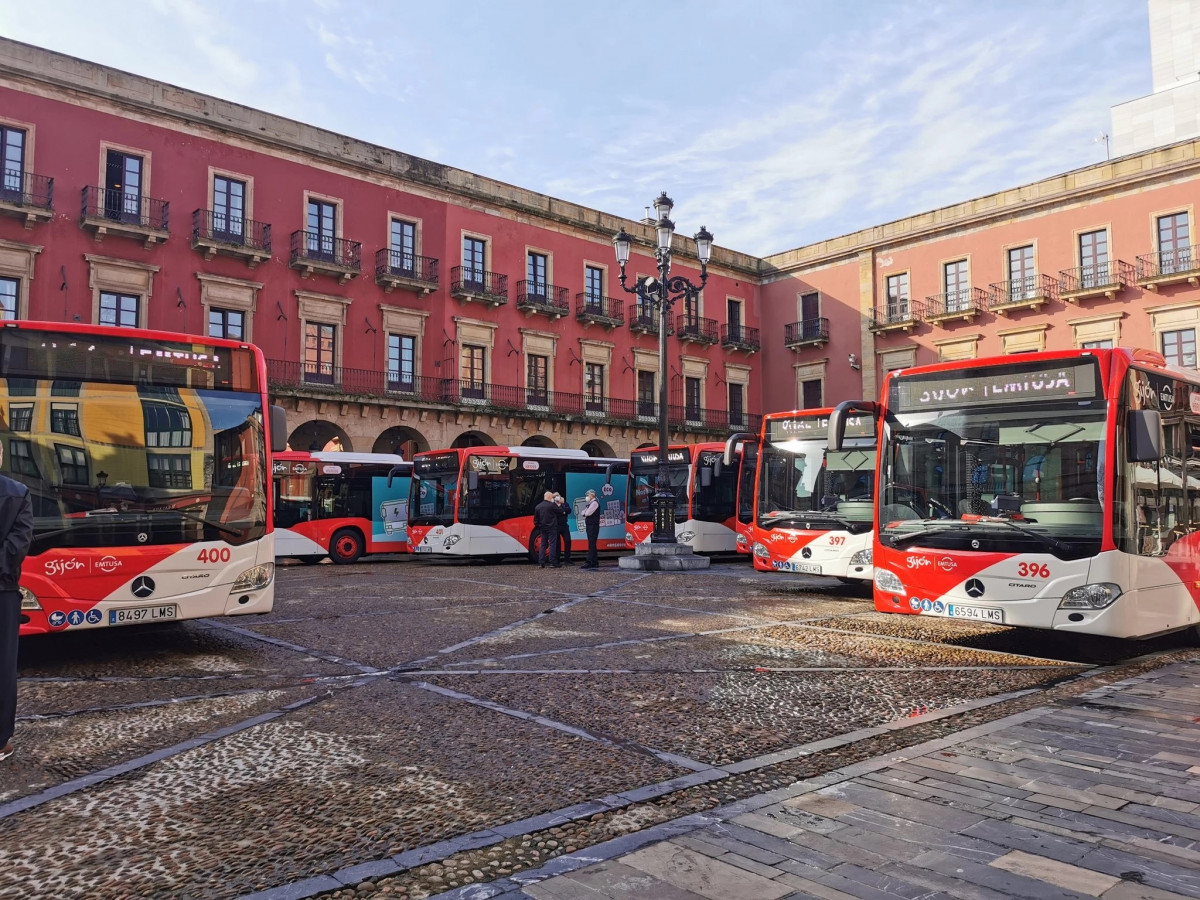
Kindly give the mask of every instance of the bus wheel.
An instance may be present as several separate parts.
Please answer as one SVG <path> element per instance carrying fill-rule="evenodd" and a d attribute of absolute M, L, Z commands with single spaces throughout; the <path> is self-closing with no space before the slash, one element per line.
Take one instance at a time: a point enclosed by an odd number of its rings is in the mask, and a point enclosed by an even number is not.
<path fill-rule="evenodd" d="M 540 557 L 540 552 L 542 544 L 542 533 L 538 530 L 534 530 L 530 537 L 528 549 L 528 557 L 530 562 L 537 563 Z"/>
<path fill-rule="evenodd" d="M 346 528 L 335 532 L 331 541 L 330 558 L 336 564 L 352 564 L 360 558 L 364 550 L 362 535 L 355 529 Z"/>
<path fill-rule="evenodd" d="M 295 557 L 298 561 L 305 565 L 315 565 L 320 563 L 324 557 L 312 555 L 306 556 Z"/>

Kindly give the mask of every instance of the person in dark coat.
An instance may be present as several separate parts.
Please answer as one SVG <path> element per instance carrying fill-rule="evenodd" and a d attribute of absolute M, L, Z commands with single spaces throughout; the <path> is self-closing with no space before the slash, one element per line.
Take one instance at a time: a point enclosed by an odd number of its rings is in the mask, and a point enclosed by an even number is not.
<path fill-rule="evenodd" d="M 22 564 L 33 540 L 34 522 L 30 495 L 27 486 L 0 474 L 0 760 L 6 759 L 16 751 L 12 741 L 15 730 L 17 691 L 17 659 L 19 635 L 21 598 L 18 590 Z M 0 466 L 3 461 L 3 444 L 0 442 Z"/>
<path fill-rule="evenodd" d="M 562 563 L 569 566 L 573 565 L 572 559 L 571 536 L 571 529 L 569 524 L 570 508 L 565 502 L 563 497 L 555 492 L 554 501 L 558 517 L 558 533 L 563 539 L 563 554 Z"/>
<path fill-rule="evenodd" d="M 554 567 L 560 567 L 558 555 L 558 535 L 559 515 L 553 499 L 553 492 L 546 491 L 543 500 L 534 507 L 534 524 L 541 534 L 541 543 L 538 561 L 540 567 L 545 567 L 548 563 Z"/>
<path fill-rule="evenodd" d="M 587 542 L 587 555 L 582 569 L 599 569 L 598 550 L 598 537 L 600 526 L 600 506 L 594 490 L 588 490 L 585 495 L 585 504 L 581 512 L 584 523 Z"/>

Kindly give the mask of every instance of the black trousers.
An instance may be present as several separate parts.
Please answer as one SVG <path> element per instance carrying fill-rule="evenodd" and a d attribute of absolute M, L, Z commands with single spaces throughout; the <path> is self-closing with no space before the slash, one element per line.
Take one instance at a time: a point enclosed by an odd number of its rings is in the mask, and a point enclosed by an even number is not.
<path fill-rule="evenodd" d="M 586 564 L 590 567 L 594 567 L 598 566 L 598 537 L 600 526 L 598 514 L 593 520 L 585 520 L 585 526 L 587 541 L 587 547 Z"/>
<path fill-rule="evenodd" d="M 557 528 L 554 529 L 547 529 L 542 531 L 542 539 L 539 557 L 539 564 L 544 564 L 548 562 L 553 565 L 559 564 L 559 541 Z"/>
<path fill-rule="evenodd" d="M 17 661 L 19 636 L 20 594 L 14 590 L 0 591 L 0 747 L 4 746 L 13 736 L 15 728 L 17 689 Z"/>

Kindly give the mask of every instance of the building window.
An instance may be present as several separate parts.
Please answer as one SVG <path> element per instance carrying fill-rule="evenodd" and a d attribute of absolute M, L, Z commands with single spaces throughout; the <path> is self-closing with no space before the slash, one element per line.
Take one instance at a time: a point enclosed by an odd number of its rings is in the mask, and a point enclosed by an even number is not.
<path fill-rule="evenodd" d="M 33 405 L 21 405 L 19 406 L 10 406 L 9 411 L 10 430 L 16 432 L 30 432 L 32 429 Z"/>
<path fill-rule="evenodd" d="M 1103 340 L 1084 341 L 1081 345 L 1081 349 L 1086 350 L 1092 350 L 1113 349 L 1115 343 L 1110 339 L 1101 339 Z"/>
<path fill-rule="evenodd" d="M 685 418 L 691 421 L 697 421 L 701 419 L 701 381 L 698 377 L 687 376 L 684 380 L 685 402 Z"/>
<path fill-rule="evenodd" d="M 79 397 L 80 395 L 82 382 L 78 380 L 56 379 L 51 383 L 51 397 Z"/>
<path fill-rule="evenodd" d="M 209 308 L 209 325 L 208 336 L 233 340 L 242 340 L 244 335 L 244 312 L 240 311 L 217 308 Z"/>
<path fill-rule="evenodd" d="M 604 302 L 604 269 L 592 266 L 585 266 L 585 302 L 590 307 L 602 307 Z"/>
<path fill-rule="evenodd" d="M 0 320 L 12 320 L 18 318 L 18 303 L 20 282 L 17 278 L 0 277 Z"/>
<path fill-rule="evenodd" d="M 1163 354 L 1168 364 L 1178 366 L 1190 368 L 1196 368 L 1197 363 L 1196 344 L 1196 333 L 1195 328 L 1163 332 L 1161 337 Z"/>
<path fill-rule="evenodd" d="M 32 455 L 32 442 L 27 440 L 10 439 L 8 444 L 10 467 L 14 473 L 40 478 L 40 474 Z"/>
<path fill-rule="evenodd" d="M 654 417 L 656 413 L 656 407 L 655 372 L 640 370 L 637 373 L 637 415 L 641 417 Z"/>
<path fill-rule="evenodd" d="M 808 409 L 819 408 L 823 405 L 822 400 L 822 381 L 818 379 L 803 381 L 801 387 L 802 399 L 801 408 Z"/>
<path fill-rule="evenodd" d="M 305 322 L 304 380 L 308 382 L 330 384 L 335 383 L 335 347 L 336 325 L 324 323 Z"/>
<path fill-rule="evenodd" d="M 51 433 L 63 434 L 77 437 L 81 435 L 77 405 L 71 404 L 53 404 L 51 410 Z"/>
<path fill-rule="evenodd" d="M 83 485 L 89 485 L 89 480 L 87 458 L 85 453 L 82 449 L 69 446 L 56 444 L 55 449 L 61 474 L 61 480 L 62 484 Z"/>
<path fill-rule="evenodd" d="M 1160 273 L 1165 274 L 1191 270 L 1191 252 L 1188 216 L 1186 212 L 1182 212 L 1157 218 L 1159 266 Z"/>
<path fill-rule="evenodd" d="M 727 299 L 727 319 L 728 339 L 733 342 L 740 342 L 743 340 L 742 329 L 742 301 L 734 299 Z"/>
<path fill-rule="evenodd" d="M 1079 234 L 1080 281 L 1083 288 L 1088 288 L 1110 284 L 1109 272 L 1108 235 L 1106 229 Z"/>
<path fill-rule="evenodd" d="M 174 455 L 147 453 L 149 487 L 156 488 L 179 488 L 188 489 L 192 488 L 191 459 L 189 455 Z"/>
<path fill-rule="evenodd" d="M 909 314 L 909 283 L 908 272 L 889 276 L 886 280 L 887 300 L 887 315 L 888 321 L 901 321 L 907 318 Z"/>
<path fill-rule="evenodd" d="M 470 345 L 464 345 L 462 349 L 460 379 L 463 398 L 476 399 L 486 399 L 486 347 Z"/>
<path fill-rule="evenodd" d="M 192 426 L 190 414 L 186 407 L 154 402 L 142 401 L 144 421 L 145 443 L 147 447 L 190 447 L 192 443 Z"/>
<path fill-rule="evenodd" d="M 527 402 L 533 405 L 544 406 L 548 404 L 548 360 L 546 356 L 530 354 L 527 358 Z"/>
<path fill-rule="evenodd" d="M 589 362 L 584 365 L 585 409 L 589 412 L 604 412 L 604 365 L 600 363 L 593 363 Z"/>
<path fill-rule="evenodd" d="M 392 218 L 390 226 L 390 240 L 389 245 L 392 274 L 412 276 L 415 270 L 416 242 L 416 225 L 411 222 Z"/>
<path fill-rule="evenodd" d="M 745 426 L 744 402 L 745 398 L 745 388 L 743 384 L 730 382 L 728 386 L 728 400 L 729 426 Z"/>
<path fill-rule="evenodd" d="M 131 295 L 103 292 L 100 295 L 99 317 L 101 325 L 134 328 L 138 327 L 139 309 L 139 296 Z"/>
<path fill-rule="evenodd" d="M 547 286 L 548 258 L 545 254 L 534 252 L 527 252 L 527 274 L 526 293 L 527 297 L 545 299 L 547 294 Z"/>
<path fill-rule="evenodd" d="M 465 286 L 475 289 L 480 289 L 484 287 L 486 267 L 486 240 L 472 237 L 464 237 L 462 275 Z"/>
<path fill-rule="evenodd" d="M 129 222 L 140 222 L 142 181 L 143 175 L 143 160 L 139 157 L 108 149 L 106 157 L 105 202 L 105 216 L 111 219 Z"/>
<path fill-rule="evenodd" d="M 1036 296 L 1037 284 L 1036 274 L 1034 268 L 1034 249 L 1032 245 L 1009 249 L 1007 253 L 1008 265 L 1009 295 L 1012 300 L 1027 299 Z"/>
<path fill-rule="evenodd" d="M 215 238 L 231 243 L 241 243 L 244 231 L 246 186 L 244 182 L 221 176 L 214 176 L 213 189 L 213 218 L 212 227 Z"/>
<path fill-rule="evenodd" d="M 307 203 L 307 232 L 306 237 L 308 257 L 334 263 L 340 262 L 336 251 L 336 237 L 337 209 L 334 203 L 312 199 Z"/>
<path fill-rule="evenodd" d="M 36 396 L 37 390 L 37 380 L 28 378 L 8 377 L 7 379 L 9 395 L 13 397 L 20 396 Z"/>
<path fill-rule="evenodd" d="M 26 137 L 24 130 L 0 126 L 0 163 L 3 167 L 2 180 L 0 180 L 4 194 L 9 196 L 16 195 L 13 199 L 19 199 L 23 192 L 24 171 L 25 163 L 24 157 Z"/>
<path fill-rule="evenodd" d="M 390 334 L 387 337 L 388 373 L 388 390 L 412 392 L 415 387 L 415 336 Z"/>
<path fill-rule="evenodd" d="M 970 299 L 968 261 L 964 259 L 944 264 L 943 269 L 944 311 L 948 313 L 964 311 L 970 307 Z"/>

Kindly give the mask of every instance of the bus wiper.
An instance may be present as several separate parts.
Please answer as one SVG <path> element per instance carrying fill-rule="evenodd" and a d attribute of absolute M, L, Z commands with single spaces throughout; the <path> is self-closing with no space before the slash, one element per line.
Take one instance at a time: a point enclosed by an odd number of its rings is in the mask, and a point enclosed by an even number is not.
<path fill-rule="evenodd" d="M 186 519 L 204 524 L 224 533 L 238 537 L 242 537 L 243 531 L 231 528 L 223 524 L 192 513 L 177 509 L 163 510 L 149 511 L 158 515 L 169 513 L 174 514 Z"/>
<path fill-rule="evenodd" d="M 974 525 L 978 523 L 989 524 L 1000 524 L 1008 526 L 1027 536 L 1031 537 L 1054 550 L 1061 552 L 1068 552 L 1073 548 L 1069 544 L 1020 525 L 1008 518 L 983 516 L 969 523 L 948 524 L 926 530 L 922 529 L 914 532 L 890 537 L 891 547 L 897 547 L 918 540 L 923 537 L 948 531 L 968 531 Z"/>
<path fill-rule="evenodd" d="M 808 512 L 784 512 L 770 513 L 763 516 L 764 524 L 769 527 L 780 523 L 801 521 L 803 522 L 814 521 L 834 523 L 849 527 L 851 523 L 848 519 L 833 512 L 821 511 L 812 511 Z"/>
<path fill-rule="evenodd" d="M 1072 545 L 1053 537 L 1035 531 L 1026 527 L 1019 525 L 1011 519 L 1004 517 L 987 517 L 981 521 L 1003 523 L 1023 534 L 1033 538 L 1054 550 L 1066 553 L 1072 549 Z"/>
<path fill-rule="evenodd" d="M 898 547 L 915 541 L 925 537 L 949 531 L 959 531 L 966 530 L 967 526 L 959 524 L 952 525 L 944 524 L 931 528 L 924 528 L 904 534 L 896 535 L 887 535 L 892 547 Z"/>

